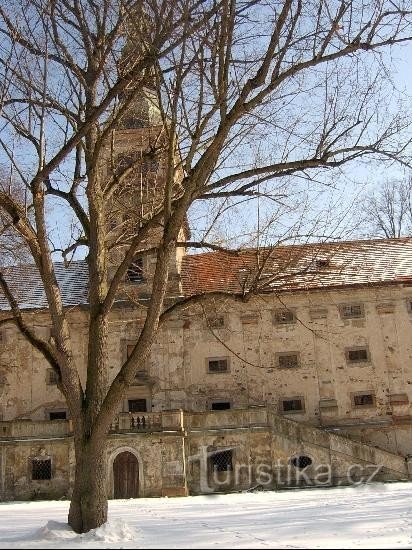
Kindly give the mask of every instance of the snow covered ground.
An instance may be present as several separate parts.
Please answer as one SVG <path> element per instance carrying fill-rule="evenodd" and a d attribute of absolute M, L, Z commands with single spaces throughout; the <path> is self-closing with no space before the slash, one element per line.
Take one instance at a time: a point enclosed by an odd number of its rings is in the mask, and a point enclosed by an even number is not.
<path fill-rule="evenodd" d="M 110 502 L 109 522 L 101 528 L 81 536 L 74 534 L 65 524 L 68 508 L 68 501 L 0 503 L 0 548 L 254 548 L 412 548 L 412 482 L 390 484 L 373 484 L 350 487 L 298 490 L 279 492 L 265 492 L 195 497 L 127 500 Z"/>

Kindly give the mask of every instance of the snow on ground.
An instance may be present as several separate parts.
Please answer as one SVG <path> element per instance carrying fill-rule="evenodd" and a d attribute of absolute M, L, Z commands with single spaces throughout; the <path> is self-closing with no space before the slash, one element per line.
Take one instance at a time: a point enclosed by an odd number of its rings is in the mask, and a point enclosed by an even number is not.
<path fill-rule="evenodd" d="M 84 535 L 77 535 L 68 528 L 66 522 L 69 502 L 65 501 L 49 501 L 0 504 L 0 548 L 239 548 L 412 548 L 412 482 L 373 484 L 348 487 L 298 490 L 278 492 L 264 492 L 178 498 L 141 499 L 109 501 L 109 523 Z"/>

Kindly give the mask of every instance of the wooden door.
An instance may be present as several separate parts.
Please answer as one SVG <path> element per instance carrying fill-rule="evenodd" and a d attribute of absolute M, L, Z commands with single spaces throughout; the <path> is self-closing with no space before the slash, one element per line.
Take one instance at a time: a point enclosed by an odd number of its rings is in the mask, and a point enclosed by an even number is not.
<path fill-rule="evenodd" d="M 118 455 L 115 459 L 113 465 L 114 489 L 114 498 L 119 499 L 138 498 L 139 478 L 139 473 L 138 462 L 135 456 L 127 451 Z"/>

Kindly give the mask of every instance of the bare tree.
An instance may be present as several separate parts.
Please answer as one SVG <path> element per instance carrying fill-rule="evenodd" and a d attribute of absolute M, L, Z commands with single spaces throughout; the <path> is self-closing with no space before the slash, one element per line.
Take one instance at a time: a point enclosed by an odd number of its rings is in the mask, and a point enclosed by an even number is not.
<path fill-rule="evenodd" d="M 408 178 L 385 181 L 376 189 L 371 191 L 365 198 L 365 207 L 363 213 L 363 225 L 368 235 L 377 237 L 396 238 L 412 235 L 412 178 L 410 175 Z"/>
<path fill-rule="evenodd" d="M 252 0 L 73 0 L 17 0 L 12 3 L 0 1 L 1 124 L 3 153 L 20 176 L 29 194 L 35 220 L 31 221 L 22 207 L 6 190 L 0 190 L 0 209 L 12 219 L 14 230 L 25 240 L 44 284 L 55 341 L 43 341 L 32 329 L 4 273 L 0 273 L 0 283 L 19 329 L 56 372 L 73 420 L 76 461 L 75 480 L 68 521 L 77 532 L 84 532 L 107 521 L 105 438 L 122 397 L 148 355 L 158 329 L 177 309 L 209 299 L 207 292 L 165 305 L 169 274 L 169 260 L 176 247 L 216 248 L 202 229 L 189 241 L 184 228 L 191 205 L 211 201 L 222 210 L 259 198 L 265 205 L 280 204 L 284 196 L 294 194 L 301 178 L 311 182 L 322 172 L 366 156 L 407 162 L 407 117 L 391 112 L 391 91 L 383 70 L 385 49 L 412 39 L 409 3 L 348 1 Z M 84 387 L 73 354 L 72 337 L 52 259 L 55 246 L 49 239 L 50 219 L 45 205 L 59 199 L 72 214 L 68 243 L 62 252 L 65 258 L 79 248 L 86 247 L 89 276 L 89 301 L 87 377 Z M 140 270 L 136 256 L 149 253 L 155 259 L 150 301 L 145 302 L 146 320 L 134 349 L 112 382 L 108 384 L 108 318 L 131 265 Z M 267 254 L 257 255 L 253 276 L 244 277 L 242 293 L 231 296 L 240 300 L 259 290 Z M 137 146 L 127 139 L 127 128 L 150 127 Z"/>

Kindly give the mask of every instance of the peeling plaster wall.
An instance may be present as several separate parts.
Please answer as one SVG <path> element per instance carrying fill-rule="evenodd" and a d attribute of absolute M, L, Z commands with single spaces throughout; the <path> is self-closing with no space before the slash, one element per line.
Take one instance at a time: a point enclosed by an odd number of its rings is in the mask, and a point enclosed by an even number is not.
<path fill-rule="evenodd" d="M 412 297 L 412 290 L 401 285 L 355 289 L 285 293 L 278 297 L 271 295 L 253 298 L 243 305 L 229 301 L 211 305 L 205 313 L 224 317 L 225 327 L 211 330 L 202 311 L 191 308 L 174 317 L 160 330 L 145 368 L 145 375 L 130 388 L 119 410 L 127 410 L 127 399 L 146 397 L 150 410 L 157 411 L 180 408 L 186 410 L 207 411 L 215 400 L 230 401 L 234 408 L 268 404 L 278 408 L 280 400 L 299 396 L 304 398 L 304 411 L 291 414 L 292 419 L 333 429 L 337 427 L 354 438 L 404 454 L 412 453 L 411 437 L 406 437 L 408 423 L 412 426 L 411 404 L 412 396 L 412 343 L 411 338 L 412 316 L 407 307 L 407 298 Z M 44 421 L 49 410 L 65 408 L 64 400 L 55 385 L 46 384 L 47 366 L 41 356 L 27 343 L 14 326 L 5 328 L 0 346 L 0 413 L 4 419 L 25 418 Z M 114 308 L 110 322 L 109 341 L 109 379 L 114 377 L 125 358 L 126 346 L 138 340 L 145 311 L 123 306 Z M 87 351 L 87 310 L 72 309 L 69 314 L 75 357 L 84 382 Z M 370 362 L 349 366 L 345 356 L 345 348 L 367 346 L 370 353 Z M 338 305 L 346 303 L 363 303 L 365 318 L 342 320 Z M 281 369 L 276 365 L 277 353 L 298 352 L 300 364 L 297 368 Z M 32 313 L 32 324 L 39 335 L 49 338 L 50 329 L 46 312 Z M 362 391 L 375 393 L 376 405 L 368 407 L 354 407 L 350 395 Z M 207 361 L 211 357 L 229 357 L 229 373 L 208 373 Z M 280 325 L 273 322 L 273 312 L 284 307 L 292 309 L 298 318 L 295 323 Z M 390 404 L 389 395 L 405 395 L 409 399 Z M 332 406 L 320 407 L 320 400 L 330 402 Z"/>

